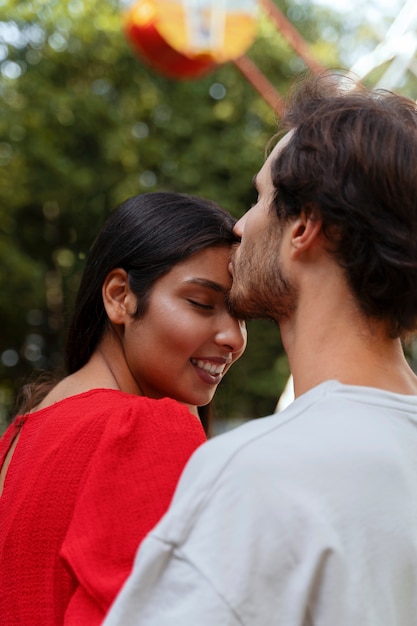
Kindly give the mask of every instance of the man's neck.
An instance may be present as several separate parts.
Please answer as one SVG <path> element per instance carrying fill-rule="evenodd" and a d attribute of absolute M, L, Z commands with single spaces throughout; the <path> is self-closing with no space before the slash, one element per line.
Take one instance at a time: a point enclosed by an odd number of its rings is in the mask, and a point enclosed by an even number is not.
<path fill-rule="evenodd" d="M 406 361 L 400 339 L 389 339 L 385 324 L 377 320 L 370 321 L 345 303 L 334 301 L 329 304 L 299 308 L 293 319 L 281 322 L 280 327 L 282 340 L 287 353 L 294 380 L 295 398 L 317 385 L 328 380 L 336 380 L 345 384 L 373 387 L 404 394 L 417 394 L 417 378 Z"/>

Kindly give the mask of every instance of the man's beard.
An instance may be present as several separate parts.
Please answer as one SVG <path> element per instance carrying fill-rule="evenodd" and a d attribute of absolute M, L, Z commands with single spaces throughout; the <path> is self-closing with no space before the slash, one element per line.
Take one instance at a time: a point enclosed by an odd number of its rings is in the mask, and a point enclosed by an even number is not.
<path fill-rule="evenodd" d="M 260 258 L 255 256 L 250 259 L 242 259 L 241 254 L 235 255 L 233 266 L 233 281 L 229 297 L 229 305 L 231 314 L 242 320 L 256 319 L 269 319 L 278 323 L 289 317 L 296 310 L 297 296 L 297 290 L 279 266 L 279 250 L 274 256 L 270 249 Z"/>

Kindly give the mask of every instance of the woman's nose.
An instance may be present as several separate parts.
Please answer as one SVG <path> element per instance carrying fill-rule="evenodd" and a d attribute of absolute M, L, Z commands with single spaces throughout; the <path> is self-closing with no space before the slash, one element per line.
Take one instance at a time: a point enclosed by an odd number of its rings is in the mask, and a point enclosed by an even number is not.
<path fill-rule="evenodd" d="M 225 347 L 238 358 L 243 352 L 246 346 L 247 338 L 247 334 L 245 322 L 237 319 L 226 312 L 226 318 L 216 335 L 216 342 L 223 347 Z"/>

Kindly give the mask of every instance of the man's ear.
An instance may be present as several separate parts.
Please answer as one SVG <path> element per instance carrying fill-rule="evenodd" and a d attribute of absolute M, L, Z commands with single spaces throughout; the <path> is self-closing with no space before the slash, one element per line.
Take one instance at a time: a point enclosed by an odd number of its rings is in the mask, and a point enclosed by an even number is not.
<path fill-rule="evenodd" d="M 291 229 L 291 245 L 294 256 L 297 256 L 301 253 L 311 250 L 314 245 L 320 240 L 322 232 L 322 220 L 317 211 L 303 211 L 300 215 L 294 222 Z"/>
<path fill-rule="evenodd" d="M 131 317 L 134 313 L 136 309 L 136 299 L 129 286 L 128 275 L 124 269 L 120 268 L 114 268 L 105 278 L 102 288 L 102 294 L 104 306 L 108 317 L 111 322 L 115 324 L 124 324 L 127 317 Z"/>

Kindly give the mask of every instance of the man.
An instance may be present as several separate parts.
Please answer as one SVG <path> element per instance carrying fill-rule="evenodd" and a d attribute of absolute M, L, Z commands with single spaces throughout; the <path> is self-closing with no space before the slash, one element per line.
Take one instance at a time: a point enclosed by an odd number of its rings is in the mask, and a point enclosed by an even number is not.
<path fill-rule="evenodd" d="M 268 317 L 278 322 L 294 379 L 295 401 L 282 413 L 255 421 L 213 440 L 196 451 L 184 472 L 169 512 L 141 545 L 133 573 L 105 622 L 105 626 L 413 626 L 417 623 L 417 379 L 404 358 L 401 341 L 417 328 L 417 112 L 415 103 L 391 94 L 348 89 L 328 76 L 300 85 L 283 119 L 287 133 L 274 148 L 255 180 L 259 200 L 235 227 L 241 241 L 232 258 L 233 285 L 229 300 L 237 316 L 249 318 Z"/>

